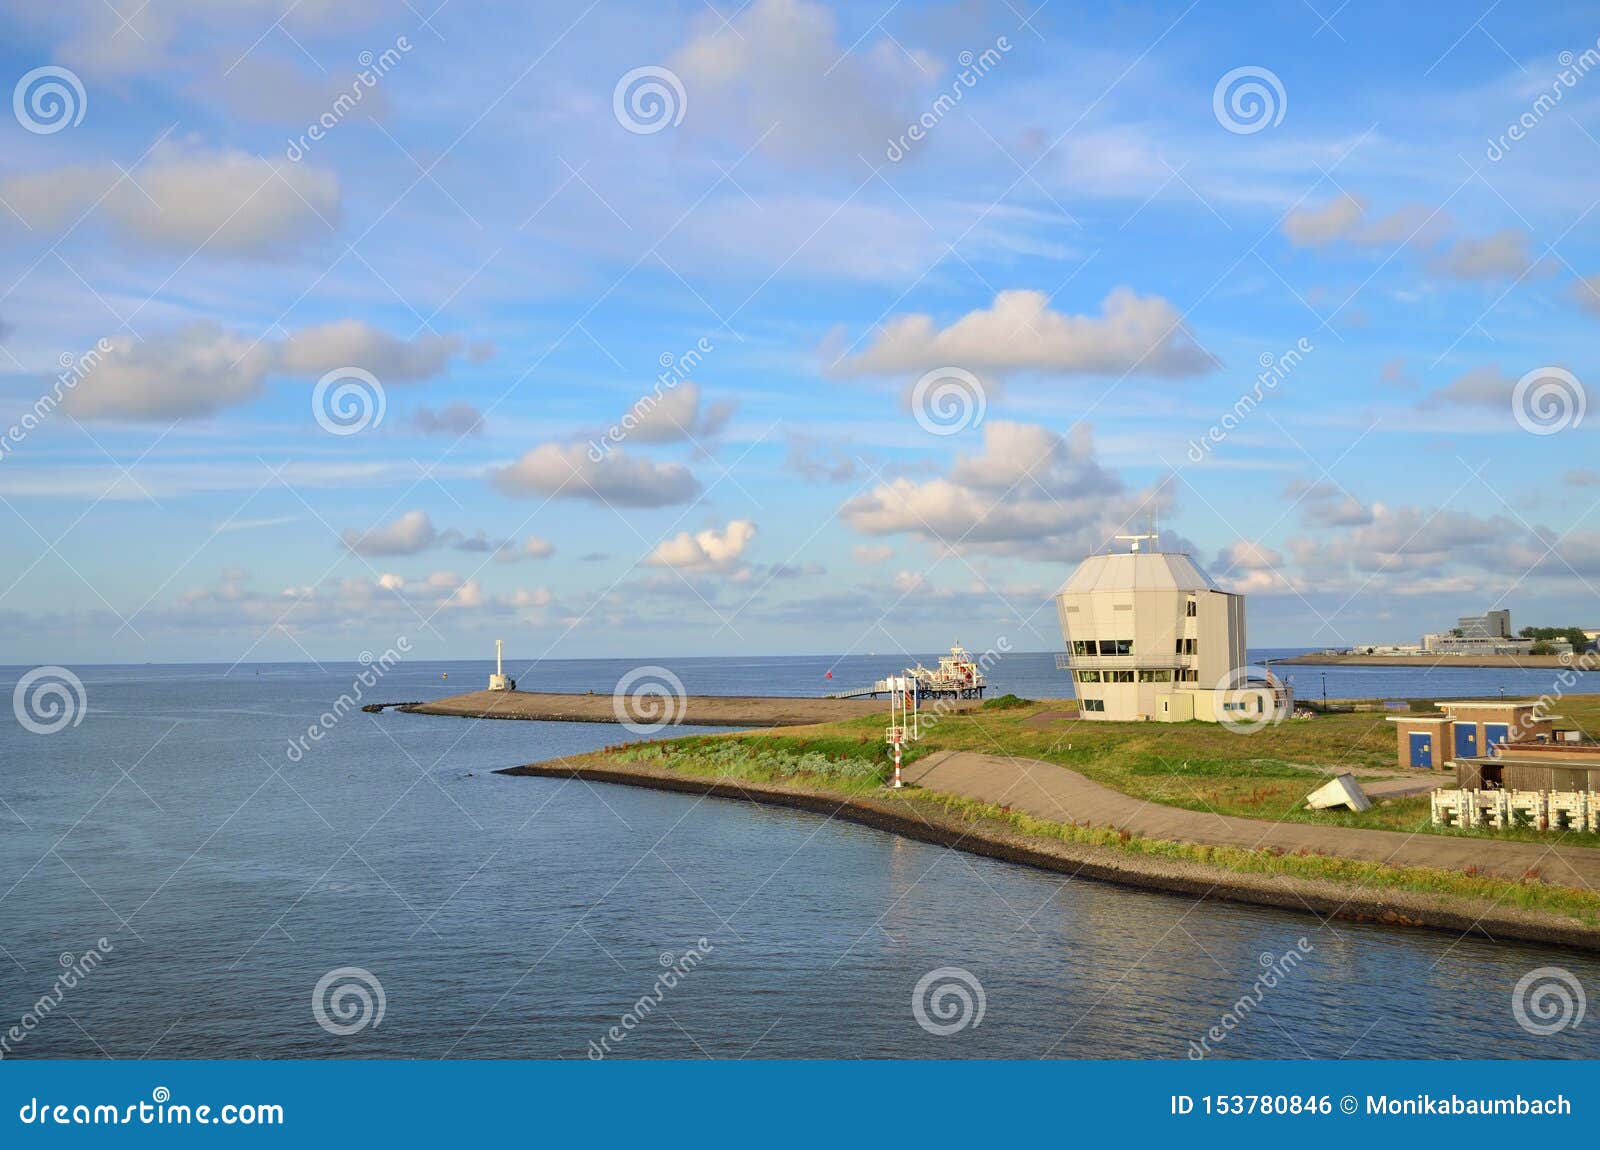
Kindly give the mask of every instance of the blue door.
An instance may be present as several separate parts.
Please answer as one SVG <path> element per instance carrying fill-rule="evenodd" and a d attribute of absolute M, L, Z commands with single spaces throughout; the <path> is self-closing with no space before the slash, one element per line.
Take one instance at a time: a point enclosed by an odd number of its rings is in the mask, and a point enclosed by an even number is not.
<path fill-rule="evenodd" d="M 1484 730 L 1485 753 L 1491 753 L 1497 744 L 1504 743 L 1509 740 L 1509 727 L 1505 724 L 1491 724 L 1485 723 Z"/>
<path fill-rule="evenodd" d="M 1477 727 L 1475 723 L 1459 723 L 1454 726 L 1455 734 L 1455 758 L 1466 758 L 1475 757 L 1480 753 L 1477 744 Z"/>
<path fill-rule="evenodd" d="M 1433 759 L 1431 742 L 1432 736 L 1428 733 L 1410 733 L 1410 765 L 1415 768 L 1432 769 L 1433 765 Z"/>

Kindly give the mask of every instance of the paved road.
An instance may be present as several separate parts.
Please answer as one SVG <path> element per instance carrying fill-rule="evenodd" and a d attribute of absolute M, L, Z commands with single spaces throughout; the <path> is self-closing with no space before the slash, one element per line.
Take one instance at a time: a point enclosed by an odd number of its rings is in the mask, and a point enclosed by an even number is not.
<path fill-rule="evenodd" d="M 1361 860 L 1462 871 L 1469 867 L 1515 879 L 1535 868 L 1546 881 L 1600 890 L 1600 849 L 1528 843 L 1268 821 L 1193 811 L 1137 799 L 1097 783 L 1067 768 L 1037 760 L 946 750 L 908 766 L 906 780 L 929 789 L 1008 806 L 1050 820 L 1108 826 L 1159 839 L 1253 848 L 1276 846 L 1288 851 L 1306 850 Z"/>

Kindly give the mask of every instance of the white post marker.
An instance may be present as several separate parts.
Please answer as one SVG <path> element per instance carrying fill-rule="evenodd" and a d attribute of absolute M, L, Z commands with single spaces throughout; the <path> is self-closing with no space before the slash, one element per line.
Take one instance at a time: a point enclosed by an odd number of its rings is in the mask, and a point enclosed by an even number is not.
<path fill-rule="evenodd" d="M 892 789 L 903 789 L 901 774 L 901 744 L 897 737 L 893 743 L 894 773 L 891 785 Z"/>

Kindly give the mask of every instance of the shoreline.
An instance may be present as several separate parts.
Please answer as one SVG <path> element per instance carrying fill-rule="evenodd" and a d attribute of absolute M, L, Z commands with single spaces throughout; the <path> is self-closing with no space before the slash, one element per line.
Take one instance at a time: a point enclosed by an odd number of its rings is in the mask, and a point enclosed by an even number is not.
<path fill-rule="evenodd" d="M 400 704 L 395 709 L 408 713 L 466 718 L 623 724 L 625 717 L 629 723 L 645 727 L 666 726 L 765 728 L 820 724 L 888 714 L 889 700 L 823 698 L 803 696 L 615 696 L 611 694 L 566 694 L 522 691 L 504 692 L 482 690 L 422 703 Z M 975 709 L 977 699 L 956 704 L 951 711 Z"/>
<path fill-rule="evenodd" d="M 1345 654 L 1307 654 L 1272 659 L 1269 664 L 1274 667 L 1295 665 L 1401 667 L 1432 669 L 1445 668 L 1484 669 L 1538 669 L 1569 670 L 1581 673 L 1586 670 L 1577 656 L 1545 655 L 1367 655 Z"/>
<path fill-rule="evenodd" d="M 885 792 L 881 798 L 768 782 L 731 781 L 634 765 L 544 762 L 499 769 L 496 774 L 601 782 L 797 809 L 1006 862 L 1137 889 L 1309 913 L 1319 918 L 1413 927 L 1474 936 L 1491 943 L 1512 940 L 1600 952 L 1600 928 L 1554 920 L 1548 915 L 1446 895 L 1430 897 L 1406 891 L 1377 892 L 1337 881 L 1243 872 L 1209 864 L 1025 835 L 991 820 L 978 823 L 911 806 L 907 799 Z M 951 796 L 917 789 L 910 794 L 937 801 Z"/>

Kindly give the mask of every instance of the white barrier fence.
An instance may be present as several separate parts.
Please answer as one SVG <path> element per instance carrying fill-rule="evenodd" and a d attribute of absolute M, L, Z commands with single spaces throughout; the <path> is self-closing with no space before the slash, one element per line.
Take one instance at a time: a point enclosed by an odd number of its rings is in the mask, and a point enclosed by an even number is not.
<path fill-rule="evenodd" d="M 1431 794 L 1432 825 L 1442 827 L 1486 827 L 1497 829 L 1513 827 L 1581 831 L 1600 833 L 1600 796 L 1588 791 L 1558 792 L 1502 790 L 1440 789 Z"/>

